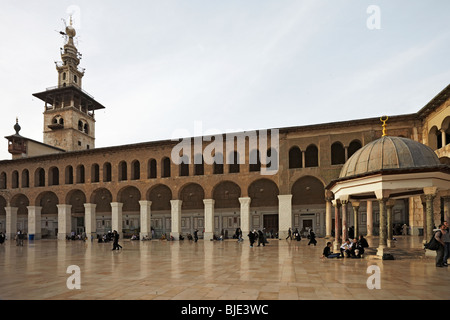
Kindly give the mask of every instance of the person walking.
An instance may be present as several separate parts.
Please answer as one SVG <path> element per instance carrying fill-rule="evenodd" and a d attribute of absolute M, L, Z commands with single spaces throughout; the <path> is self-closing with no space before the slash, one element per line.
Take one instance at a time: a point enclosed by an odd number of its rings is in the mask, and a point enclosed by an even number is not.
<path fill-rule="evenodd" d="M 259 247 L 262 243 L 263 246 L 265 246 L 265 237 L 262 231 L 260 230 L 258 230 L 258 245 Z"/>
<path fill-rule="evenodd" d="M 287 240 L 288 239 L 292 240 L 292 231 L 290 227 L 288 231 L 288 235 L 286 239 Z"/>
<path fill-rule="evenodd" d="M 315 234 L 311 228 L 309 235 L 309 239 L 308 246 L 311 244 L 314 244 L 315 247 L 317 243 L 316 237 L 315 239 Z"/>
<path fill-rule="evenodd" d="M 254 242 L 255 242 L 258 237 L 258 236 L 255 230 L 251 231 L 250 231 L 248 235 L 250 243 L 250 247 L 253 247 Z"/>
<path fill-rule="evenodd" d="M 113 235 L 113 249 L 111 250 L 115 250 L 118 249 L 116 250 L 122 249 L 122 246 L 118 243 L 120 236 L 116 230 L 114 230 Z"/>
<path fill-rule="evenodd" d="M 195 229 L 194 234 L 194 242 L 197 242 L 198 240 L 198 229 Z"/>

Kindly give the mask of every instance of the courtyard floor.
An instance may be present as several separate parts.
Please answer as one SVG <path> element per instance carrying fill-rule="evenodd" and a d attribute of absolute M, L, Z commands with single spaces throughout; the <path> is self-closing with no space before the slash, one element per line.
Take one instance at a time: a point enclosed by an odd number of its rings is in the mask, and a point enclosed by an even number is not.
<path fill-rule="evenodd" d="M 299 242 L 293 241 L 269 239 L 269 245 L 250 248 L 247 238 L 242 244 L 234 240 L 198 242 L 181 241 L 121 241 L 122 251 L 112 251 L 112 243 L 49 240 L 25 241 L 23 247 L 17 247 L 14 241 L 6 241 L 0 248 L 0 300 L 108 300 L 112 299 L 127 300 L 280 300 L 353 300 L 357 299 L 374 300 L 435 300 L 450 300 L 450 270 L 446 268 L 436 268 L 434 258 L 422 258 L 421 237 L 399 236 L 392 251 L 397 260 L 357 259 L 320 259 L 326 240 L 319 238 L 317 246 L 307 246 L 307 238 Z M 67 273 L 68 266 L 79 266 L 80 289 L 69 289 L 66 282 L 73 273 Z M 378 266 L 380 289 L 369 289 L 367 283 L 372 274 L 367 272 L 370 266 Z M 377 247 L 377 237 L 369 240 L 370 248 Z"/>

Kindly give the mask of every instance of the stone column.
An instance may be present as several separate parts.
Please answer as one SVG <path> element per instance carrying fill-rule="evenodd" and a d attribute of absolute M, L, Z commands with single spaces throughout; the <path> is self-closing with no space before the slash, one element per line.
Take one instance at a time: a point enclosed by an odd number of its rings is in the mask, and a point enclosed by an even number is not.
<path fill-rule="evenodd" d="M 63 204 L 59 204 L 61 205 L 57 205 L 58 211 L 58 237 L 57 235 L 58 240 L 66 240 L 66 236 L 70 236 L 72 229 L 71 224 L 72 226 L 71 215 L 71 205 Z"/>
<path fill-rule="evenodd" d="M 28 235 L 34 234 L 34 239 L 37 240 L 41 239 L 41 213 L 42 207 L 36 206 L 28 206 Z"/>
<path fill-rule="evenodd" d="M 14 238 L 17 232 L 17 214 L 18 208 L 16 207 L 5 207 L 6 215 L 6 236 L 8 240 L 14 240 Z"/>
<path fill-rule="evenodd" d="M 279 205 L 279 239 L 285 239 L 288 235 L 288 231 L 289 229 L 292 225 L 292 194 L 288 194 L 290 195 L 278 195 Z"/>
<path fill-rule="evenodd" d="M 112 213 L 112 218 L 111 216 L 112 222 L 112 230 L 110 231 L 114 232 L 114 230 L 116 230 L 120 237 L 119 239 L 123 239 L 123 226 L 122 213 L 123 203 L 117 202 L 113 202 L 111 203 Z"/>
<path fill-rule="evenodd" d="M 348 232 L 347 213 L 347 208 L 348 200 L 341 200 L 342 210 L 342 241 L 345 241 L 348 237 Z"/>
<path fill-rule="evenodd" d="M 442 142 L 442 147 L 445 147 L 447 143 L 446 138 L 446 132 L 443 128 L 441 132 Z"/>
<path fill-rule="evenodd" d="M 373 204 L 371 200 L 368 200 L 366 203 L 366 213 L 367 229 L 367 233 L 366 237 L 372 237 L 373 235 Z"/>
<path fill-rule="evenodd" d="M 305 151 L 301 151 L 302 153 L 302 168 L 306 168 L 305 159 L 306 158 L 305 155 Z"/>
<path fill-rule="evenodd" d="M 249 197 L 241 197 L 240 199 L 239 197 L 240 207 L 240 218 L 241 224 L 240 229 L 241 227 L 242 235 L 243 239 L 246 239 L 246 237 L 250 230 L 251 224 L 250 208 L 251 198 Z"/>
<path fill-rule="evenodd" d="M 378 200 L 379 204 L 379 245 L 377 251 L 377 255 L 379 256 L 383 256 L 384 250 L 385 249 L 387 245 L 386 232 L 386 204 L 387 198 L 383 198 Z"/>
<path fill-rule="evenodd" d="M 390 248 L 395 247 L 395 244 L 393 240 L 393 214 L 392 210 L 394 205 L 395 205 L 395 200 L 392 199 L 386 202 L 387 216 L 387 247 Z"/>
<path fill-rule="evenodd" d="M 352 205 L 354 217 L 354 237 L 357 238 L 358 238 L 359 234 L 358 221 L 358 215 L 360 204 L 360 202 L 356 201 L 352 201 Z"/>
<path fill-rule="evenodd" d="M 181 233 L 181 212 L 182 200 L 170 200 L 171 206 L 171 236 L 178 240 Z"/>
<path fill-rule="evenodd" d="M 139 200 L 140 208 L 140 234 L 139 236 L 141 241 L 146 235 L 150 239 L 152 238 L 151 229 L 151 206 L 152 202 L 151 201 L 141 200 L 140 202 Z"/>
<path fill-rule="evenodd" d="M 434 213 L 433 202 L 437 192 L 437 188 L 435 187 L 426 187 L 424 189 L 426 204 L 426 221 L 427 237 L 427 241 L 429 240 L 428 237 L 429 238 L 433 235 L 434 217 Z"/>
<path fill-rule="evenodd" d="M 213 239 L 214 231 L 214 206 L 215 200 L 213 199 L 203 199 L 204 205 L 205 226 L 204 240 L 209 240 Z"/>
<path fill-rule="evenodd" d="M 420 197 L 422 205 L 422 209 L 423 233 L 423 238 L 422 243 L 424 244 L 428 242 L 427 224 L 427 218 L 426 211 L 427 213 L 426 197 L 423 195 L 420 196 Z"/>
<path fill-rule="evenodd" d="M 333 249 L 334 252 L 339 252 L 340 244 L 341 246 L 340 231 L 340 209 L 341 205 L 339 201 L 340 200 L 332 200 L 332 205 L 334 206 L 335 210 L 335 237 Z"/>
<path fill-rule="evenodd" d="M 90 240 L 92 236 L 95 240 L 96 236 L 96 204 L 89 203 L 85 203 L 84 205 L 85 209 L 85 227 L 86 237 Z"/>
<path fill-rule="evenodd" d="M 332 237 L 332 201 L 331 203 L 332 198 L 330 197 L 326 197 L 326 211 L 325 216 L 326 230 L 326 234 L 325 238 L 327 239 L 331 239 Z"/>

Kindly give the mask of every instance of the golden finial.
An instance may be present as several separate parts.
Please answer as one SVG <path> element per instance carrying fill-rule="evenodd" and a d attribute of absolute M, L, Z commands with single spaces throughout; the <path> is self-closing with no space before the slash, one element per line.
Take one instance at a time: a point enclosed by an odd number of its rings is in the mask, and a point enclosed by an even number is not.
<path fill-rule="evenodd" d="M 382 135 L 383 137 L 387 135 L 386 123 L 388 120 L 388 116 L 383 116 L 380 119 L 381 122 L 383 122 L 382 128 L 383 126 L 383 132 L 382 130 L 383 134 Z M 382 118 L 384 117 L 384 119 Z"/>
<path fill-rule="evenodd" d="M 70 26 L 73 26 L 72 15 L 70 15 Z"/>

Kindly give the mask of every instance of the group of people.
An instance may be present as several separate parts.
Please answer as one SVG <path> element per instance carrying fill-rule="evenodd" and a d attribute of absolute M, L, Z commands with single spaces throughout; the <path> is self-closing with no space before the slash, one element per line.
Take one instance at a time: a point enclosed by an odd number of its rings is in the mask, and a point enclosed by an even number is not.
<path fill-rule="evenodd" d="M 264 232 L 260 230 L 256 231 L 255 229 L 251 231 L 250 231 L 248 235 L 250 243 L 250 247 L 253 247 L 254 244 L 257 240 L 258 245 L 256 246 L 260 246 L 262 243 L 262 246 L 264 246 L 268 243 L 266 236 Z"/>
<path fill-rule="evenodd" d="M 285 240 L 290 239 L 290 240 L 294 239 L 297 241 L 301 241 L 302 237 L 301 233 L 302 234 L 305 235 L 306 233 L 306 236 L 309 240 L 308 245 L 314 244 L 312 245 L 316 246 L 317 242 L 315 233 L 314 233 L 313 229 L 303 230 L 302 231 L 302 232 L 299 232 L 297 227 L 293 233 L 290 227 L 288 231 L 288 235 Z"/>
<path fill-rule="evenodd" d="M 327 242 L 327 244 L 323 251 L 322 258 L 345 258 L 343 257 L 351 258 L 362 258 L 366 248 L 370 247 L 369 246 L 367 240 L 360 234 L 359 238 L 347 239 L 341 244 L 339 253 L 333 253 L 332 248 L 331 250 L 332 244 L 331 242 Z"/>

